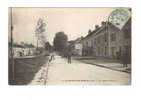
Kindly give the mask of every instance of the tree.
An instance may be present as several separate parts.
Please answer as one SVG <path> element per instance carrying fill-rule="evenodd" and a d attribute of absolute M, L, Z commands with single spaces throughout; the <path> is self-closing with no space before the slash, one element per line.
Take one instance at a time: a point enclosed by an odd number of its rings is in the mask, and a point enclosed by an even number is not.
<path fill-rule="evenodd" d="M 49 51 L 50 51 L 52 47 L 49 42 L 46 42 L 45 45 L 45 49 Z"/>
<path fill-rule="evenodd" d="M 67 43 L 68 39 L 67 35 L 63 32 L 60 32 L 56 33 L 56 34 L 53 42 L 55 50 L 63 53 L 66 49 L 67 47 Z"/>
<path fill-rule="evenodd" d="M 39 20 L 37 22 L 35 33 L 35 34 L 37 38 L 37 47 L 38 49 L 38 45 L 39 39 L 41 41 L 42 45 L 45 45 L 46 41 L 45 33 L 43 33 L 47 30 L 45 30 L 46 24 L 43 19 L 39 18 Z"/>

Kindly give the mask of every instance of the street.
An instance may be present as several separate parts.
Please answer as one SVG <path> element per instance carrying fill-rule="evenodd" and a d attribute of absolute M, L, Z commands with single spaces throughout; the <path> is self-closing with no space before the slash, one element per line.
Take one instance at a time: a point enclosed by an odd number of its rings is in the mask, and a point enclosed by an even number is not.
<path fill-rule="evenodd" d="M 76 60 L 72 60 L 72 63 L 70 64 L 67 63 L 67 59 L 61 57 L 56 55 L 54 60 L 53 60 L 49 65 L 47 61 L 46 63 L 36 74 L 34 78 L 29 84 L 30 85 L 129 85 L 131 80 L 131 74 L 123 72 L 117 71 L 112 70 L 108 69 L 93 65 L 89 64 L 86 64 L 82 62 L 80 62 Z"/>

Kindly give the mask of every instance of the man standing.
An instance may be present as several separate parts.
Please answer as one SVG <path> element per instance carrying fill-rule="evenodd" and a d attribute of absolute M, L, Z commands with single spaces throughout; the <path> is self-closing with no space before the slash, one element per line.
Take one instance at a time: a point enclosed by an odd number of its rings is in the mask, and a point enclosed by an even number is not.
<path fill-rule="evenodd" d="M 128 56 L 126 52 L 125 51 L 121 57 L 121 61 L 123 65 L 123 67 L 128 67 Z"/>
<path fill-rule="evenodd" d="M 69 50 L 68 54 L 67 59 L 68 57 L 68 63 L 71 63 L 71 52 Z"/>

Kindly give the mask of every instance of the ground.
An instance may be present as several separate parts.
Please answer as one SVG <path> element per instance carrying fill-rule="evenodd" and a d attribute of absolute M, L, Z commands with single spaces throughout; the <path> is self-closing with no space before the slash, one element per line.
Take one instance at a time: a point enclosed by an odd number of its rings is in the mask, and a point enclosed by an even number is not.
<path fill-rule="evenodd" d="M 131 78 L 131 74 L 129 73 L 122 72 L 100 67 L 98 66 L 85 63 L 81 62 L 77 60 L 72 60 L 72 63 L 70 64 L 67 63 L 67 59 L 59 56 L 55 56 L 55 60 L 54 60 L 49 64 L 47 61 L 36 74 L 34 78 L 29 84 L 30 85 L 130 85 Z"/>
<path fill-rule="evenodd" d="M 15 58 L 14 61 L 14 67 L 12 65 L 12 61 L 13 60 L 9 59 L 9 84 L 12 85 L 25 85 L 29 84 L 32 79 L 33 81 L 33 77 L 34 78 L 36 73 L 40 70 L 43 64 L 46 63 L 47 59 L 47 57 L 43 56 L 39 56 L 37 57 L 33 57 L 19 58 Z M 14 78 L 13 76 L 13 72 L 12 74 L 13 69 L 14 68 Z"/>

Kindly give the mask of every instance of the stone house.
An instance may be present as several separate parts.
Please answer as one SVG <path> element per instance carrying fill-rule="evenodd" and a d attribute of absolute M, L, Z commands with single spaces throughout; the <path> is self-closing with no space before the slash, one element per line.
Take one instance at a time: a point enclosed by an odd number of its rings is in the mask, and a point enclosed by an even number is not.
<path fill-rule="evenodd" d="M 93 37 L 94 37 L 94 42 L 95 56 L 98 57 L 108 57 L 109 53 L 108 52 L 108 41 L 107 26 L 107 22 L 103 22 L 102 21 L 101 26 L 98 31 L 96 31 Z"/>
<path fill-rule="evenodd" d="M 69 41 L 69 46 L 71 49 L 71 51 L 73 55 L 82 56 L 82 45 L 81 41 L 82 37 L 81 38 L 77 38 L 77 39 L 73 41 Z"/>
<path fill-rule="evenodd" d="M 26 45 L 22 46 L 24 45 L 15 44 L 14 43 L 13 48 L 14 57 L 28 56 L 31 56 L 35 54 L 36 50 L 34 46 Z"/>
<path fill-rule="evenodd" d="M 111 24 L 108 26 L 109 38 L 109 54 L 110 58 L 119 58 L 117 57 L 123 55 L 123 53 L 127 53 L 129 56 L 130 58 L 131 56 L 131 17 L 128 21 L 121 30 L 120 30 Z"/>
<path fill-rule="evenodd" d="M 87 36 L 82 39 L 83 51 L 83 56 L 89 56 L 102 57 L 107 58 L 118 59 L 123 53 L 127 53 L 130 59 L 131 57 L 131 17 L 121 30 L 119 29 L 109 22 L 102 22 L 100 28 L 97 24 L 94 31 L 89 31 Z"/>
<path fill-rule="evenodd" d="M 87 36 L 83 38 L 81 42 L 82 42 L 82 55 L 85 56 L 95 56 L 96 55 L 95 52 L 95 46 L 94 48 L 95 44 L 95 42 L 94 44 L 95 40 L 94 36 L 97 30 L 98 31 L 99 30 L 99 26 L 97 25 L 96 24 L 95 29 L 94 31 L 89 30 L 88 33 L 88 35 Z"/>

